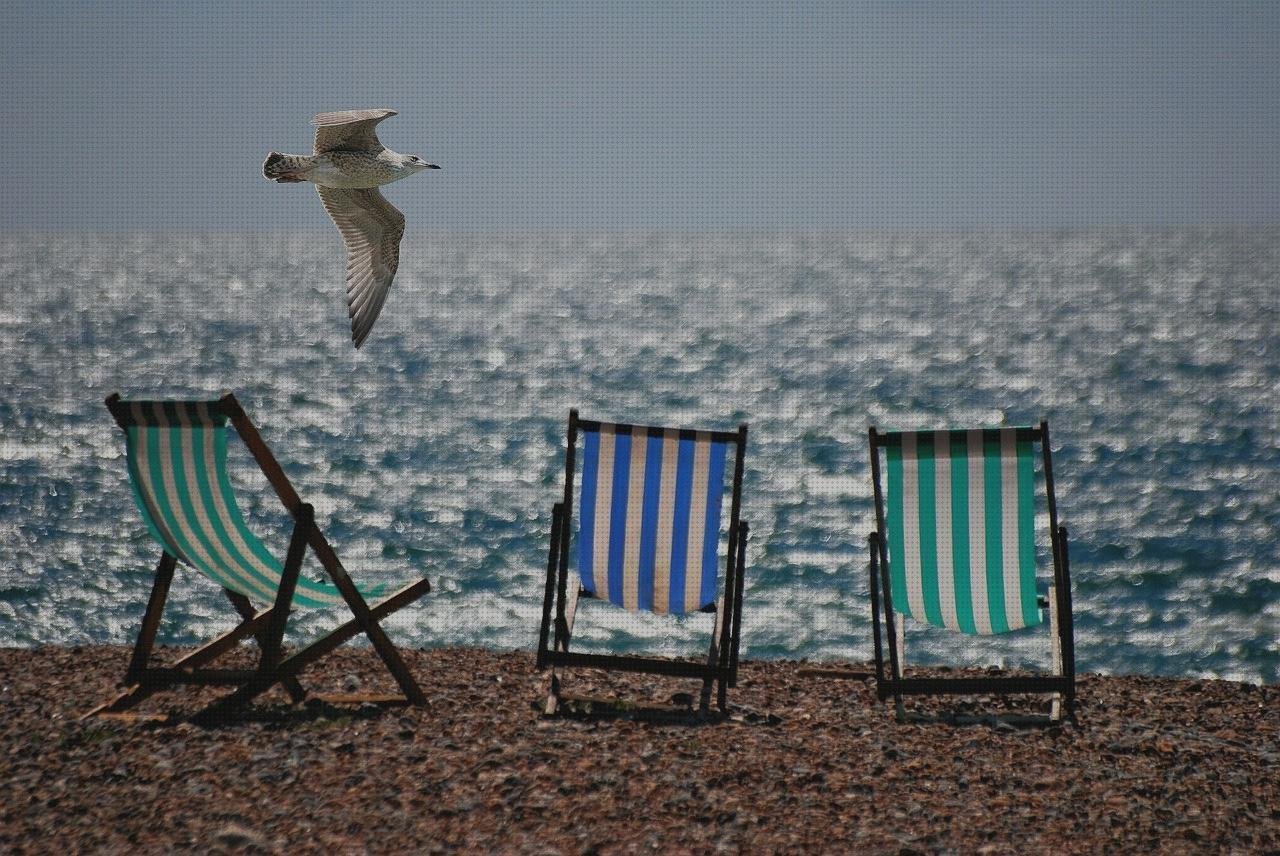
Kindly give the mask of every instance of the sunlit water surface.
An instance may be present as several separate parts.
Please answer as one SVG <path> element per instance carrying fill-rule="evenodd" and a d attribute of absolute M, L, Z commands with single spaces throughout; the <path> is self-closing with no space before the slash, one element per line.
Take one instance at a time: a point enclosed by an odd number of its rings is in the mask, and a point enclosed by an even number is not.
<path fill-rule="evenodd" d="M 127 642 L 135 635 L 157 555 L 129 498 L 121 436 L 101 402 L 113 390 L 137 398 L 239 395 L 357 580 L 431 579 L 434 592 L 389 622 L 403 643 L 533 649 L 540 612 L 550 510 L 560 489 L 567 410 L 612 420 L 709 427 L 750 423 L 744 515 L 752 525 L 743 626 L 745 656 L 853 660 L 871 655 L 864 539 L 873 521 L 866 429 L 1016 424 L 1050 419 L 1061 515 L 1069 527 L 1080 669 L 1280 681 L 1280 230 L 1077 231 L 1059 234 L 409 237 L 387 307 L 361 353 L 350 346 L 336 238 L 328 232 L 264 237 L 44 236 L 0 239 L 0 429 L 0 644 Z M 584 646 L 697 652 L 707 622 L 642 619 L 595 609 L 580 624 Z M 227 625 L 231 612 L 214 585 L 191 572 L 176 579 L 161 641 L 189 643 Z M 924 633 L 910 643 L 919 662 L 1045 663 L 1044 634 L 960 642 Z M 283 551 L 286 518 L 241 446 L 232 453 L 247 515 Z M 334 618 L 303 611 L 295 619 L 305 637 Z"/>

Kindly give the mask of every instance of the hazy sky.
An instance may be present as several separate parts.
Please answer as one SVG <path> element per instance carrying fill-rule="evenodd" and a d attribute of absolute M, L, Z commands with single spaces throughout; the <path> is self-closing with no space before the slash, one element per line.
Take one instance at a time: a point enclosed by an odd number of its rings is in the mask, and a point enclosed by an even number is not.
<path fill-rule="evenodd" d="M 312 113 L 352 107 L 393 107 L 402 114 L 381 125 L 384 144 L 442 164 L 385 191 L 410 219 L 410 229 L 810 228 L 853 229 L 1280 221 L 1280 3 L 900 3 L 741 4 L 699 3 L 119 3 L 5 3 L 0 38 L 0 115 L 5 133 L 0 228 L 216 229 L 330 227 L 310 187 L 266 183 L 259 167 L 266 151 L 310 152 Z"/>

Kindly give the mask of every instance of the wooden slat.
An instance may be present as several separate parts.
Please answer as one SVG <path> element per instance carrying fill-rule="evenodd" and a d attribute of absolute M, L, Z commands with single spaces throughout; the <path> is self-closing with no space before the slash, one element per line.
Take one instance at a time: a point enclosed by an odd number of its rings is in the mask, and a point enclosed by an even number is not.
<path fill-rule="evenodd" d="M 729 679 L 731 669 L 717 666 L 709 669 L 705 663 L 620 655 L 551 651 L 548 656 L 548 663 L 554 666 L 581 668 L 595 668 L 619 671 L 658 674 L 678 677 Z"/>
<path fill-rule="evenodd" d="M 866 680 L 876 677 L 874 671 L 832 668 L 813 667 L 799 669 L 797 674 L 802 677 L 810 677 L 843 680 Z"/>
<path fill-rule="evenodd" d="M 1065 677 L 1047 676 L 993 676 L 989 677 L 924 678 L 902 678 L 895 683 L 897 691 L 904 695 L 966 694 L 971 695 L 989 693 L 1038 693 L 1067 692 L 1071 686 L 1071 681 Z"/>
<path fill-rule="evenodd" d="M 274 669 L 267 673 L 255 672 L 234 692 L 208 706 L 193 719 L 198 722 L 212 722 L 241 706 L 286 676 L 294 676 L 311 663 L 329 653 L 366 628 L 368 623 L 377 628 L 376 622 L 415 600 L 430 590 L 428 582 L 424 579 L 406 586 L 369 610 L 367 623 L 353 618 L 314 642 L 282 660 Z M 411 704 L 420 705 L 426 702 L 419 689 L 419 699 L 406 692 L 406 697 Z"/>
<path fill-rule="evenodd" d="M 361 629 L 357 621 L 352 618 L 320 639 L 301 649 L 283 660 L 278 667 L 283 671 L 295 673 L 336 648 L 359 633 Z M 424 579 L 405 586 L 370 609 L 370 618 L 376 622 L 418 599 L 431 590 L 428 581 Z"/>
<path fill-rule="evenodd" d="M 237 611 L 244 620 L 252 620 L 256 614 L 248 598 L 241 594 L 224 588 L 224 593 Z M 282 680 L 281 682 L 295 703 L 303 701 L 308 695 L 296 678 L 289 677 Z M 260 646 L 265 647 L 263 641 L 263 634 L 259 633 L 256 637 Z"/>
<path fill-rule="evenodd" d="M 126 674 L 126 683 L 136 683 L 139 676 L 144 673 L 151 654 L 159 625 L 176 566 L 176 558 L 167 552 L 163 552 L 158 564 L 152 589 L 142 624 Z"/>

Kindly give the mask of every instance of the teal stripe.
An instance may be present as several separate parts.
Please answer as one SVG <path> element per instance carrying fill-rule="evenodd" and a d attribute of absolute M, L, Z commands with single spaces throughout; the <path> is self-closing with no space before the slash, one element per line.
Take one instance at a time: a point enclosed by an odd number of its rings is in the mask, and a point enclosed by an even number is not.
<path fill-rule="evenodd" d="M 283 567 L 259 538 L 249 529 L 237 505 L 227 469 L 227 433 L 224 419 L 213 420 L 213 425 L 198 419 L 198 412 L 191 413 L 192 426 L 178 424 L 176 405 L 165 403 L 155 407 L 157 412 L 141 414 L 156 419 L 152 424 L 139 424 L 126 427 L 127 463 L 133 497 L 150 535 L 167 551 L 189 563 L 222 586 L 258 600 L 270 600 L 278 589 Z M 341 595 L 333 584 L 300 577 L 293 602 L 299 607 L 324 607 L 341 601 Z M 183 436 L 190 436 L 194 485 L 188 482 Z M 234 533 L 224 525 L 215 499 L 222 499 Z M 213 442 L 213 474 L 205 464 L 208 442 Z M 385 586 L 359 590 L 366 597 L 376 597 Z M 171 447 L 167 460 L 160 448 L 161 437 L 167 437 Z M 235 533 L 244 541 L 249 556 L 236 545 Z M 166 471 L 172 475 L 174 496 L 165 483 Z M 200 505 L 209 521 L 207 526 L 199 520 Z M 179 522 L 184 522 L 192 535 L 188 538 Z"/>
<path fill-rule="evenodd" d="M 153 509 L 154 500 L 149 500 L 150 493 L 143 488 L 142 470 L 139 460 L 140 428 L 132 426 L 127 429 L 127 463 L 130 479 L 130 484 L 134 499 L 149 533 L 168 553 L 176 558 L 186 559 L 181 550 L 174 541 L 161 521 L 156 518 L 159 508 Z"/>
<path fill-rule="evenodd" d="M 226 464 L 227 456 L 227 436 L 224 430 L 215 436 L 215 460 L 218 484 L 232 522 L 243 541 L 257 559 L 276 576 L 272 585 L 273 591 L 279 587 L 279 577 L 283 571 L 283 566 L 270 552 L 262 541 L 249 529 L 239 508 L 230 481 Z M 304 576 L 299 576 L 294 597 L 295 605 L 312 608 L 332 605 L 341 601 L 341 595 L 333 585 L 314 581 Z M 370 590 L 359 589 L 363 596 L 374 597 L 382 590 L 380 586 Z"/>
<path fill-rule="evenodd" d="M 133 496 L 149 532 L 167 551 L 190 564 L 222 586 L 259 600 L 271 600 L 278 589 L 283 567 L 264 543 L 250 530 L 238 506 L 226 467 L 227 439 L 224 419 L 210 424 L 197 418 L 198 412 L 191 414 L 192 426 L 178 423 L 178 411 L 172 403 L 159 403 L 155 413 L 144 413 L 142 418 L 153 417 L 155 421 L 127 427 L 127 462 Z M 299 577 L 294 602 L 299 607 L 325 607 L 343 600 L 332 583 Z M 183 436 L 190 436 L 194 484 L 188 482 Z M 358 588 L 365 597 L 376 597 L 386 586 Z M 231 529 L 227 527 L 217 509 L 218 498 L 224 504 Z M 167 438 L 172 446 L 167 457 L 161 453 L 160 439 Z M 212 474 L 204 461 L 212 441 Z M 166 472 L 172 477 L 173 492 L 165 484 Z M 200 509 L 206 513 L 207 525 L 197 516 Z M 237 546 L 237 534 L 245 548 Z M 180 522 L 191 532 L 187 536 Z"/>
<path fill-rule="evenodd" d="M 936 496 L 936 478 L 935 451 L 930 434 L 918 434 L 916 447 L 920 554 L 922 594 L 926 621 L 941 628 L 945 626 L 941 612 L 938 581 L 939 570 L 937 553 Z"/>
<path fill-rule="evenodd" d="M 950 448 L 951 466 L 951 502 L 953 573 L 958 622 L 962 631 L 971 634 L 976 634 L 973 609 L 971 584 L 968 493 L 969 489 L 967 439 L 962 435 L 952 436 Z"/>
<path fill-rule="evenodd" d="M 1017 443 L 1019 560 L 1021 583 L 1021 604 L 1024 626 L 1032 626 L 1041 622 L 1041 614 L 1036 603 L 1036 563 L 1034 533 L 1035 520 L 1033 447 L 1031 442 L 1025 441 Z"/>
<path fill-rule="evenodd" d="M 255 558 L 278 574 L 283 570 L 280 564 L 260 540 L 248 528 L 236 501 L 226 465 L 227 453 L 227 439 L 224 433 L 215 438 L 215 456 L 218 484 L 224 502 L 234 525 L 244 543 L 250 550 Z"/>
<path fill-rule="evenodd" d="M 186 470 L 187 459 L 183 450 L 184 431 L 192 435 L 203 433 L 195 429 L 186 429 L 175 426 L 169 429 L 170 455 L 169 461 L 177 494 L 178 505 L 190 529 L 202 548 L 202 552 L 216 562 L 218 553 L 197 516 L 195 507 L 191 500 L 191 486 L 187 483 Z M 257 594 L 232 572 L 219 563 L 211 564 L 200 557 L 201 552 L 197 551 L 190 556 L 193 563 L 225 588 L 250 596 Z"/>
<path fill-rule="evenodd" d="M 984 442 L 984 498 L 986 545 L 987 604 L 993 633 L 1009 632 L 1009 626 L 1004 605 L 1001 458 L 998 438 Z"/>
<path fill-rule="evenodd" d="M 903 503 L 903 469 L 901 448 L 895 445 L 887 448 L 888 479 L 887 518 L 891 595 L 895 610 L 903 614 L 910 615 L 906 583 Z"/>
<path fill-rule="evenodd" d="M 185 558 L 194 565 L 192 545 L 181 531 L 173 505 L 173 498 L 168 495 L 164 479 L 163 457 L 160 451 L 160 432 L 165 429 L 148 426 L 141 433 L 146 437 L 142 447 L 146 450 L 144 456 L 151 484 L 152 497 L 167 529 Z"/>
<path fill-rule="evenodd" d="M 212 531 L 212 535 L 222 547 L 213 554 L 236 563 L 245 577 L 256 591 L 243 593 L 257 599 L 272 598 L 279 585 L 279 576 L 273 578 L 261 572 L 250 563 L 245 561 L 222 522 L 214 497 L 209 470 L 205 465 L 208 443 L 213 442 L 216 449 L 218 435 L 225 437 L 226 429 L 219 427 L 209 430 L 193 431 L 192 435 L 196 477 L 198 492 Z M 215 468 L 217 465 L 217 458 L 215 453 Z"/>
<path fill-rule="evenodd" d="M 234 495 L 226 465 L 227 451 L 227 439 L 225 431 L 215 436 L 215 464 L 218 487 L 236 532 L 252 554 L 245 563 L 245 567 L 253 568 L 254 560 L 274 575 L 271 584 L 272 592 L 278 590 L 283 566 L 270 552 L 262 541 L 247 527 Z M 335 589 L 320 589 L 320 599 L 315 599 L 317 584 L 304 577 L 299 576 L 293 602 L 299 606 L 314 608 L 332 603 L 334 598 L 340 597 Z"/>

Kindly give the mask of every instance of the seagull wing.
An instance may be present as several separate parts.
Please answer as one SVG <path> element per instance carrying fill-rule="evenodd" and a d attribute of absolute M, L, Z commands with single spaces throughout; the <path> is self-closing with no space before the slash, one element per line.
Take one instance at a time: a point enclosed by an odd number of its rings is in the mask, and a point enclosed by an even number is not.
<path fill-rule="evenodd" d="M 312 121 L 316 128 L 314 148 L 317 155 L 337 149 L 368 151 L 376 154 L 385 148 L 376 137 L 375 126 L 384 119 L 398 114 L 394 110 L 385 109 L 353 110 L 317 114 Z"/>
<path fill-rule="evenodd" d="M 405 217 L 375 189 L 341 189 L 317 185 L 317 190 L 327 212 L 339 230 L 347 251 L 347 297 L 355 347 L 360 348 L 381 310 L 398 266 L 400 242 L 404 232 Z"/>

